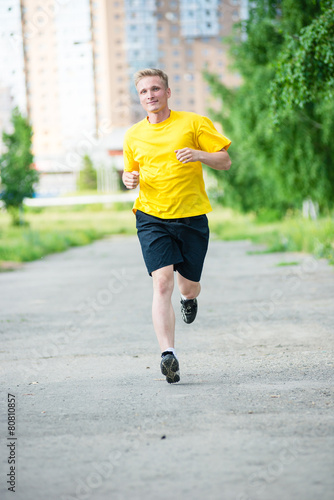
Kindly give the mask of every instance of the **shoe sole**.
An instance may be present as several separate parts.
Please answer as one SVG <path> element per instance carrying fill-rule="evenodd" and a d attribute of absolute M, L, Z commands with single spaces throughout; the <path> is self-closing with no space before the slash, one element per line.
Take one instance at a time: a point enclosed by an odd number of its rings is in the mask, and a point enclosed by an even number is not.
<path fill-rule="evenodd" d="M 197 313 L 196 313 L 194 317 L 189 319 L 182 311 L 182 317 L 183 321 L 187 324 L 191 324 L 195 320 Z"/>
<path fill-rule="evenodd" d="M 166 376 L 166 379 L 168 383 L 176 383 L 180 381 L 179 368 L 179 364 L 177 360 L 174 356 L 169 355 L 165 355 L 161 362 L 161 370 L 162 374 Z"/>
<path fill-rule="evenodd" d="M 196 298 L 196 307 L 195 312 L 192 313 L 187 315 L 186 312 L 185 308 L 181 300 L 181 314 L 183 321 L 187 324 L 191 324 L 195 319 L 197 315 L 198 309 L 198 304 Z"/>

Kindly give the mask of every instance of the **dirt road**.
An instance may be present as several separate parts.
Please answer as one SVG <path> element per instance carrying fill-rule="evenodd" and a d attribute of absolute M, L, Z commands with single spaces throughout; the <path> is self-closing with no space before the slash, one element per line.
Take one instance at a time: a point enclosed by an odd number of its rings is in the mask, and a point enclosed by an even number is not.
<path fill-rule="evenodd" d="M 27 264 L 18 271 L 0 274 L 1 438 L 1 499 L 30 500 L 170 500 L 282 500 L 328 500 L 333 498 L 334 443 L 333 434 L 333 396 L 334 269 L 325 262 L 300 254 L 249 254 L 255 248 L 248 242 L 211 242 L 203 276 L 198 318 L 192 325 L 185 325 L 180 318 L 177 291 L 173 295 L 177 315 L 176 338 L 181 371 L 181 383 L 168 385 L 159 370 L 160 355 L 151 322 L 151 280 L 147 275 L 136 238 L 116 237 Z M 9 436 L 7 415 L 16 427 Z M 291 261 L 299 263 L 293 266 L 278 266 Z"/>

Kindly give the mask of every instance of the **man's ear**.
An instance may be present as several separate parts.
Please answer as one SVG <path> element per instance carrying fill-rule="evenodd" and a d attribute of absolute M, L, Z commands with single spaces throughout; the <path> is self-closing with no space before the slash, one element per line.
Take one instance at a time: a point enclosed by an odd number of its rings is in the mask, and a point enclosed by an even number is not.
<path fill-rule="evenodd" d="M 169 88 L 167 88 L 167 97 L 170 98 L 171 96 L 171 89 Z"/>

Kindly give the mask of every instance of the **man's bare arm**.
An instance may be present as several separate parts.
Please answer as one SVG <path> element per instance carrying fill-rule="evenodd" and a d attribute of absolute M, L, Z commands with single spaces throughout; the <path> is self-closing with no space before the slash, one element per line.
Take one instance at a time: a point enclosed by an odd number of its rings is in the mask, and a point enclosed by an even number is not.
<path fill-rule="evenodd" d="M 195 150 L 190 148 L 184 148 L 176 151 L 175 152 L 178 160 L 183 163 L 194 162 L 199 161 L 216 170 L 229 170 L 231 164 L 231 160 L 227 151 L 223 149 L 217 152 L 211 153 L 199 150 Z"/>

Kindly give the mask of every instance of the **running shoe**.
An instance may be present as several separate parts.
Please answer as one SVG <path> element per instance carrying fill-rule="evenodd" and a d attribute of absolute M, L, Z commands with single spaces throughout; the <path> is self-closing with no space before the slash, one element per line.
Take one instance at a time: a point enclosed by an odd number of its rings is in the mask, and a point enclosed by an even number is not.
<path fill-rule="evenodd" d="M 167 383 L 175 383 L 180 381 L 179 363 L 177 359 L 172 352 L 167 351 L 167 352 L 162 353 L 162 359 L 160 365 L 161 370 L 162 374 L 166 376 Z"/>
<path fill-rule="evenodd" d="M 185 300 L 181 299 L 181 311 L 182 319 L 183 319 L 185 323 L 189 324 L 193 322 L 195 320 L 197 313 L 198 308 L 197 299 L 195 298 L 196 299 L 191 299 Z"/>

